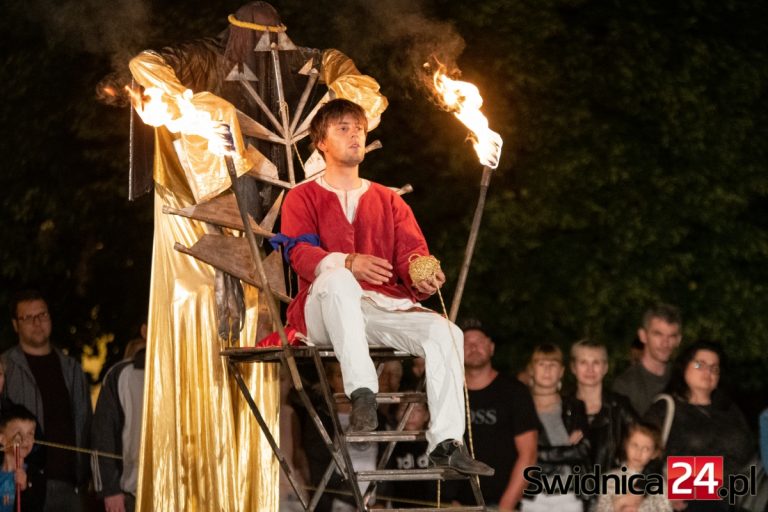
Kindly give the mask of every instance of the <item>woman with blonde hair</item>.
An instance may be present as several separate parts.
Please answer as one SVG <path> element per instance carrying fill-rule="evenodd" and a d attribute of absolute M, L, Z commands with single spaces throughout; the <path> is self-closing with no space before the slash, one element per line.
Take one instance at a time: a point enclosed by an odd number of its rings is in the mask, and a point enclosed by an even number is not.
<path fill-rule="evenodd" d="M 570 361 L 570 368 L 576 380 L 575 398 L 584 402 L 589 426 L 584 433 L 590 443 L 590 460 L 592 464 L 599 465 L 604 473 L 617 465 L 622 441 L 626 437 L 629 426 L 638 420 L 628 399 L 624 396 L 609 390 L 604 384 L 604 379 L 608 371 L 608 356 L 606 346 L 591 339 L 583 339 L 576 342 L 571 346 Z"/>
<path fill-rule="evenodd" d="M 573 397 L 564 397 L 560 394 L 561 382 L 565 370 L 562 351 L 554 344 L 542 344 L 535 348 L 528 365 L 530 377 L 530 387 L 539 422 L 537 466 L 541 468 L 541 478 L 552 478 L 558 474 L 564 479 L 573 472 L 573 467 L 588 465 L 589 443 L 584 437 L 583 433 L 588 426 L 584 403 Z M 579 497 L 570 490 L 563 494 L 540 494 L 531 499 L 523 500 L 521 510 L 525 512 L 543 512 L 547 511 L 568 512 L 582 512 L 583 504 Z"/>

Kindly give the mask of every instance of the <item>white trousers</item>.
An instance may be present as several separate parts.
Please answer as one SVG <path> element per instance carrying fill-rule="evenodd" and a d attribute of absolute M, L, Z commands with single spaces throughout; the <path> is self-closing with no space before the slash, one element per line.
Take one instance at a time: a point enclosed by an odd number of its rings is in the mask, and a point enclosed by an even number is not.
<path fill-rule="evenodd" d="M 377 373 L 368 351 L 369 343 L 389 346 L 424 358 L 428 401 L 431 419 L 426 436 L 430 452 L 440 442 L 451 439 L 462 441 L 465 427 L 465 413 L 463 389 L 463 333 L 457 326 L 435 312 L 419 311 L 389 311 L 376 307 L 371 301 L 363 299 L 363 290 L 350 271 L 344 268 L 337 268 L 321 273 L 313 282 L 305 307 L 308 340 L 318 345 L 331 344 L 340 363 L 345 392 L 348 396 L 358 388 L 367 388 L 378 393 Z"/>

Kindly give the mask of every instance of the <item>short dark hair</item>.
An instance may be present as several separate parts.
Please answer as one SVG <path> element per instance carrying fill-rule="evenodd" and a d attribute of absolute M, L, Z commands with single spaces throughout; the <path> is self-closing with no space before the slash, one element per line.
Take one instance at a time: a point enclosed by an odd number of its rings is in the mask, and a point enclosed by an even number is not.
<path fill-rule="evenodd" d="M 351 115 L 362 122 L 367 133 L 368 125 L 365 110 L 357 104 L 351 101 L 344 99 L 334 99 L 322 106 L 317 112 L 311 122 L 310 127 L 310 138 L 315 147 L 323 140 L 326 135 L 328 127 L 331 123 L 340 120 L 346 115 Z"/>
<path fill-rule="evenodd" d="M 673 364 L 669 382 L 666 391 L 677 398 L 683 401 L 687 401 L 690 397 L 690 390 L 685 380 L 685 371 L 688 366 L 694 359 L 697 352 L 703 350 L 715 353 L 718 357 L 721 369 L 727 366 L 727 359 L 723 347 L 720 343 L 706 340 L 701 340 L 687 346 L 678 356 Z M 712 404 L 716 407 L 724 407 L 724 397 L 717 388 L 712 392 Z"/>
<path fill-rule="evenodd" d="M 642 319 L 642 327 L 645 328 L 649 325 L 652 319 L 657 318 L 662 320 L 668 323 L 682 327 L 682 316 L 680 310 L 674 305 L 662 303 L 658 303 L 648 308 L 644 313 Z"/>
<path fill-rule="evenodd" d="M 23 420 L 36 422 L 38 420 L 33 413 L 23 405 L 17 404 L 12 404 L 3 409 L 2 414 L 0 414 L 0 429 L 4 429 L 8 423 L 14 420 Z"/>
<path fill-rule="evenodd" d="M 468 318 L 463 320 L 461 324 L 461 331 L 466 332 L 472 330 L 478 331 L 490 339 L 493 339 L 490 332 L 483 324 L 479 319 L 475 318 Z"/>
<path fill-rule="evenodd" d="M 30 288 L 28 289 L 23 289 L 16 292 L 12 297 L 10 304 L 10 315 L 12 319 L 17 319 L 18 304 L 22 302 L 35 301 L 39 300 L 47 303 L 46 299 L 39 290 Z"/>

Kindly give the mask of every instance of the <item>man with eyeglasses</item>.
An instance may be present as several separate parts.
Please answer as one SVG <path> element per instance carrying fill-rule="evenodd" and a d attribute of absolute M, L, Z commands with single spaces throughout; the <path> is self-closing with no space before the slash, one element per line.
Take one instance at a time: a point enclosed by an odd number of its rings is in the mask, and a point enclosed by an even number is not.
<path fill-rule="evenodd" d="M 2 354 L 6 369 L 5 395 L 13 402 L 24 406 L 35 413 L 45 441 L 71 446 L 86 447 L 92 413 L 87 381 L 80 365 L 77 361 L 51 345 L 51 318 L 46 301 L 37 290 L 25 290 L 17 294 L 11 304 L 11 318 L 20 343 Z M 45 480 L 45 511 L 83 511 L 83 495 L 89 476 L 89 461 L 85 455 L 69 450 L 49 447 L 45 450 L 42 475 Z"/>
<path fill-rule="evenodd" d="M 655 397 L 664 390 L 669 381 L 671 368 L 670 359 L 682 340 L 682 321 L 680 312 L 677 307 L 667 304 L 659 304 L 647 310 L 643 316 L 642 323 L 637 334 L 644 347 L 642 355 L 639 362 L 631 366 L 615 379 L 613 386 L 614 391 L 628 397 L 638 416 L 642 416 L 652 404 Z"/>

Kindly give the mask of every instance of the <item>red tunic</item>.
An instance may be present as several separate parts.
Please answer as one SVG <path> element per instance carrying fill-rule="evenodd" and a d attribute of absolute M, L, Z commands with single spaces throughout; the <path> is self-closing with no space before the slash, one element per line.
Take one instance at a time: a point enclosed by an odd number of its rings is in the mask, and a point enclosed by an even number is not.
<path fill-rule="evenodd" d="M 320 247 L 303 242 L 297 243 L 290 252 L 290 262 L 299 277 L 299 292 L 289 306 L 287 313 L 288 322 L 302 333 L 306 333 L 304 309 L 309 287 L 315 278 L 315 269 L 322 259 L 332 252 L 369 254 L 388 260 L 393 266 L 393 277 L 382 286 L 360 281 L 361 288 L 397 298 L 409 298 L 415 302 L 428 297 L 414 289 L 408 271 L 410 258 L 413 254 L 429 255 L 427 244 L 410 208 L 397 193 L 372 181 L 370 188 L 360 198 L 353 223 L 349 223 L 343 211 L 337 195 L 313 181 L 296 187 L 287 194 L 282 209 L 281 232 L 293 238 L 306 234 L 317 234 L 320 240 Z"/>

